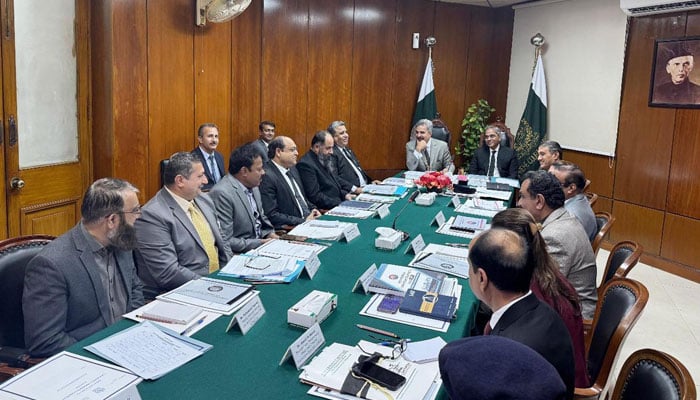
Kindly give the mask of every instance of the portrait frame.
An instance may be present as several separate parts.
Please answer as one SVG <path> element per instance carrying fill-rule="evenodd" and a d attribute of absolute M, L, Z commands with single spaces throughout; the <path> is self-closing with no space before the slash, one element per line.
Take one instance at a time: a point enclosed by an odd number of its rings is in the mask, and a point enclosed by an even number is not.
<path fill-rule="evenodd" d="M 691 37 L 656 39 L 654 45 L 651 78 L 649 91 L 648 106 L 653 107 L 686 108 L 700 108 L 700 35 Z"/>

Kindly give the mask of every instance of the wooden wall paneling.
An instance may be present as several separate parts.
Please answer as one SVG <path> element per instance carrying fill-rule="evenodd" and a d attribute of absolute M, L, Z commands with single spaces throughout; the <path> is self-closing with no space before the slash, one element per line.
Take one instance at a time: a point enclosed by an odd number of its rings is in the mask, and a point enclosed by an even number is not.
<path fill-rule="evenodd" d="M 149 116 L 150 127 L 149 132 L 149 162 L 150 168 L 148 188 L 151 196 L 160 188 L 160 180 L 158 166 L 159 161 L 178 151 L 190 151 L 192 147 L 192 128 L 194 124 L 194 77 L 193 46 L 194 16 L 195 8 L 190 0 L 149 0 L 147 4 L 148 26 L 148 54 Z"/>
<path fill-rule="evenodd" d="M 381 146 L 390 149 L 390 160 L 379 160 L 379 164 L 375 163 L 375 168 L 391 168 L 405 169 L 405 145 L 410 136 L 411 125 L 428 57 L 428 49 L 425 44 L 425 38 L 432 35 L 438 37 L 434 30 L 433 16 L 437 3 L 420 0 L 402 0 L 397 2 L 395 60 L 393 73 L 394 81 L 393 93 L 391 99 L 391 110 L 385 118 L 390 120 L 390 129 L 382 133 L 386 137 Z M 412 49 L 412 35 L 415 31 L 420 34 L 419 49 Z M 441 90 L 436 88 L 438 110 L 442 110 L 443 99 L 444 95 Z M 370 135 L 376 135 L 380 132 L 365 124 L 365 134 Z M 436 61 L 438 45 L 433 50 L 433 60 L 435 66 L 440 65 Z M 442 76 L 445 72 L 435 70 L 434 74 Z M 362 155 L 366 158 L 372 157 L 370 151 Z M 439 81 L 438 77 L 434 75 L 434 82 L 437 87 Z M 376 179 L 381 172 L 377 171 L 372 177 Z M 389 62 L 389 54 L 385 54 Z"/>
<path fill-rule="evenodd" d="M 470 40 L 470 25 L 464 21 L 470 21 L 472 8 L 450 3 L 435 2 L 435 35 L 437 42 L 434 52 L 434 60 L 436 68 L 434 76 L 438 108 L 443 120 L 447 125 L 453 136 L 449 147 L 452 153 L 462 131 L 461 123 L 466 112 L 465 95 L 467 77 L 465 73 L 468 59 L 468 47 Z"/>
<path fill-rule="evenodd" d="M 465 112 L 467 107 L 475 102 L 482 97 L 491 103 L 494 99 L 488 99 L 490 81 L 489 79 L 494 57 L 501 52 L 492 47 L 492 38 L 491 13 L 490 9 L 482 7 L 473 7 L 469 23 L 470 33 L 468 39 L 468 56 L 466 68 Z M 501 110 L 496 110 L 493 116 L 500 114 Z"/>
<path fill-rule="evenodd" d="M 667 211 L 682 215 L 700 219 L 700 174 L 700 139 L 697 134 L 688 134 L 692 132 L 697 132 L 700 125 L 700 113 L 696 110 L 678 110 L 676 117 L 676 127 L 673 139 L 673 146 L 670 175 L 668 190 L 668 200 Z"/>
<path fill-rule="evenodd" d="M 229 147 L 232 149 L 246 142 L 258 138 L 258 125 L 261 120 L 261 91 L 262 51 L 263 1 L 253 1 L 246 11 L 230 22 L 232 26 L 231 55 L 232 59 L 232 72 L 231 112 L 232 124 L 231 131 L 224 133 L 229 136 Z"/>
<path fill-rule="evenodd" d="M 309 84 L 307 77 L 309 50 L 309 11 L 308 0 L 287 1 L 265 4 L 262 32 L 263 37 L 261 98 L 262 102 L 262 119 L 275 121 L 278 132 L 284 132 L 298 142 L 305 142 L 299 134 L 307 131 L 307 109 Z"/>
<path fill-rule="evenodd" d="M 661 247 L 661 241 L 664 218 L 664 212 L 620 201 L 613 201 L 612 214 L 616 217 L 616 221 L 611 229 L 609 239 L 613 242 L 618 242 L 624 240 L 635 240 L 643 246 L 646 253 L 658 255 Z"/>
<path fill-rule="evenodd" d="M 350 121 L 355 130 L 367 128 L 373 132 L 362 141 L 354 140 L 352 146 L 356 153 L 366 155 L 363 161 L 365 169 L 392 168 L 405 167 L 405 152 L 403 147 L 397 149 L 388 147 L 386 137 L 396 135 L 405 136 L 405 132 L 396 132 L 396 121 L 407 117 L 400 115 L 392 115 L 393 89 L 395 85 L 394 64 L 401 61 L 396 59 L 397 34 L 396 16 L 397 0 L 355 0 L 353 43 L 352 79 Z"/>
<path fill-rule="evenodd" d="M 351 84 L 353 49 L 353 0 L 338 0 L 331 2 L 324 0 L 309 0 L 309 49 L 307 78 L 308 84 L 308 102 L 306 113 L 309 123 L 305 131 L 287 132 L 295 138 L 301 156 L 308 150 L 313 134 L 319 130 L 326 129 L 333 120 L 345 120 L 350 136 L 350 146 L 354 148 L 365 136 L 374 132 L 366 126 L 350 125 Z M 358 154 L 362 161 L 364 154 Z"/>
<path fill-rule="evenodd" d="M 648 107 L 648 98 L 653 55 L 654 39 L 658 37 L 674 37 L 683 35 L 685 21 L 684 14 L 663 14 L 663 15 L 631 19 L 625 66 L 617 146 L 617 159 L 615 177 L 614 198 L 656 209 L 665 208 L 671 150 L 670 141 L 674 127 L 675 109 Z"/>
<path fill-rule="evenodd" d="M 501 116 L 503 121 L 505 121 L 507 97 L 509 79 L 514 17 L 514 10 L 509 7 L 502 7 L 492 10 L 493 14 L 491 19 L 492 31 L 492 48 L 494 52 L 494 58 L 489 63 L 490 65 L 489 92 L 488 96 L 490 104 L 497 110 L 493 116 Z M 511 131 L 517 131 L 517 127 L 511 127 Z"/>
<path fill-rule="evenodd" d="M 700 247 L 696 244 L 700 238 L 700 221 L 669 213 L 667 213 L 664 226 L 662 243 L 660 255 L 665 258 L 679 262 L 700 270 Z"/>
<path fill-rule="evenodd" d="M 232 128 L 231 117 L 231 90 L 232 86 L 231 79 L 232 63 L 231 59 L 232 33 L 231 21 L 224 23 L 209 23 L 203 27 L 196 27 L 194 32 L 195 110 L 191 136 L 192 148 L 198 146 L 197 129 L 202 123 L 215 123 L 219 128 L 219 142 L 218 149 L 224 156 L 226 166 L 232 144 L 230 132 Z"/>
<path fill-rule="evenodd" d="M 613 191 L 614 169 L 614 159 L 606 156 L 570 150 L 564 150 L 564 159 L 572 162 L 578 165 L 584 173 L 587 179 L 591 180 L 591 185 L 589 191 L 605 197 L 612 198 Z"/>

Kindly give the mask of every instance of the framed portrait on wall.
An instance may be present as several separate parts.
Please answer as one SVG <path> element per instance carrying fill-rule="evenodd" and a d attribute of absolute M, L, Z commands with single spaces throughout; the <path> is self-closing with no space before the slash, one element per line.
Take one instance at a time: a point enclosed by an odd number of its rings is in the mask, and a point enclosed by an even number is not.
<path fill-rule="evenodd" d="M 669 39 L 657 39 L 655 43 L 649 99 L 649 106 L 684 108 L 700 108 L 700 65 L 695 65 L 696 62 L 700 64 L 700 36 Z"/>

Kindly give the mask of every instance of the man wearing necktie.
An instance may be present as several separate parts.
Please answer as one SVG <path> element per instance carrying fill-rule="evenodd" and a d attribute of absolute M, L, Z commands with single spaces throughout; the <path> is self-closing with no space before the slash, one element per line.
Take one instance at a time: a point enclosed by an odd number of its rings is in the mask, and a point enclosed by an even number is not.
<path fill-rule="evenodd" d="M 278 136 L 271 141 L 269 145 L 268 161 L 264 164 L 265 174 L 260 185 L 260 190 L 264 212 L 276 228 L 298 225 L 305 221 L 314 219 L 321 215 L 314 204 L 310 202 L 306 195 L 298 172 L 295 166 L 297 162 L 298 150 L 296 144 L 290 137 Z"/>
<path fill-rule="evenodd" d="M 201 188 L 207 181 L 203 164 L 200 159 L 187 152 L 179 152 L 171 156 L 164 172 L 164 186 L 142 209 L 141 217 L 134 224 L 137 240 L 136 257 L 139 275 L 144 283 L 144 295 L 148 298 L 152 298 L 159 293 L 173 289 L 188 281 L 207 275 L 225 265 L 231 255 L 221 235 L 211 199 L 201 193 Z"/>
<path fill-rule="evenodd" d="M 518 179 L 518 161 L 517 156 L 514 150 L 505 146 L 501 146 L 501 134 L 500 130 L 497 126 L 489 125 L 484 132 L 484 145 L 476 150 L 472 158 L 469 171 L 470 174 L 482 175 Z"/>
<path fill-rule="evenodd" d="M 270 142 L 274 139 L 276 130 L 276 126 L 274 122 L 270 121 L 262 121 L 259 125 L 259 138 L 251 142 L 258 150 L 261 155 L 263 162 L 264 163 L 268 161 L 268 150 Z"/>
<path fill-rule="evenodd" d="M 202 190 L 207 191 L 222 178 L 224 171 L 224 164 L 223 157 L 216 149 L 219 142 L 219 134 L 218 127 L 212 123 L 204 123 L 198 129 L 198 136 L 199 146 L 192 151 L 193 155 L 197 156 L 204 166 L 205 174 L 207 178 L 207 183 L 202 186 Z"/>
<path fill-rule="evenodd" d="M 413 126 L 413 136 L 416 138 L 406 143 L 406 165 L 408 170 L 415 171 L 432 171 L 453 172 L 455 168 L 452 159 L 447 143 L 436 139 L 432 139 L 432 122 L 427 119 L 421 119 Z"/>
<path fill-rule="evenodd" d="M 249 143 L 238 148 L 232 152 L 229 161 L 229 173 L 216 184 L 209 193 L 215 204 L 217 216 L 221 223 L 222 236 L 233 253 L 243 253 L 255 248 L 268 241 L 279 237 L 275 233 L 272 224 L 265 214 L 259 188 L 262 178 L 265 173 L 261 156 L 253 144 Z"/>
<path fill-rule="evenodd" d="M 374 183 L 361 166 L 354 152 L 348 147 L 349 139 L 349 133 L 344 121 L 333 121 L 328 128 L 328 132 L 333 135 L 335 146 L 334 145 L 333 155 L 336 160 L 336 164 L 338 167 L 338 176 L 350 183 L 355 187 L 362 187 L 370 183 Z"/>

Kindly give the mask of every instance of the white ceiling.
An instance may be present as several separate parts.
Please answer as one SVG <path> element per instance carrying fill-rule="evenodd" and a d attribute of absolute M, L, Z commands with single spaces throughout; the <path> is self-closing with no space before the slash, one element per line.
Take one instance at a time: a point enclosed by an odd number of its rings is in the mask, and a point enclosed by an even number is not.
<path fill-rule="evenodd" d="M 457 3 L 464 4 L 495 8 L 514 5 L 516 4 L 532 2 L 534 0 L 434 0 L 436 1 Z"/>

